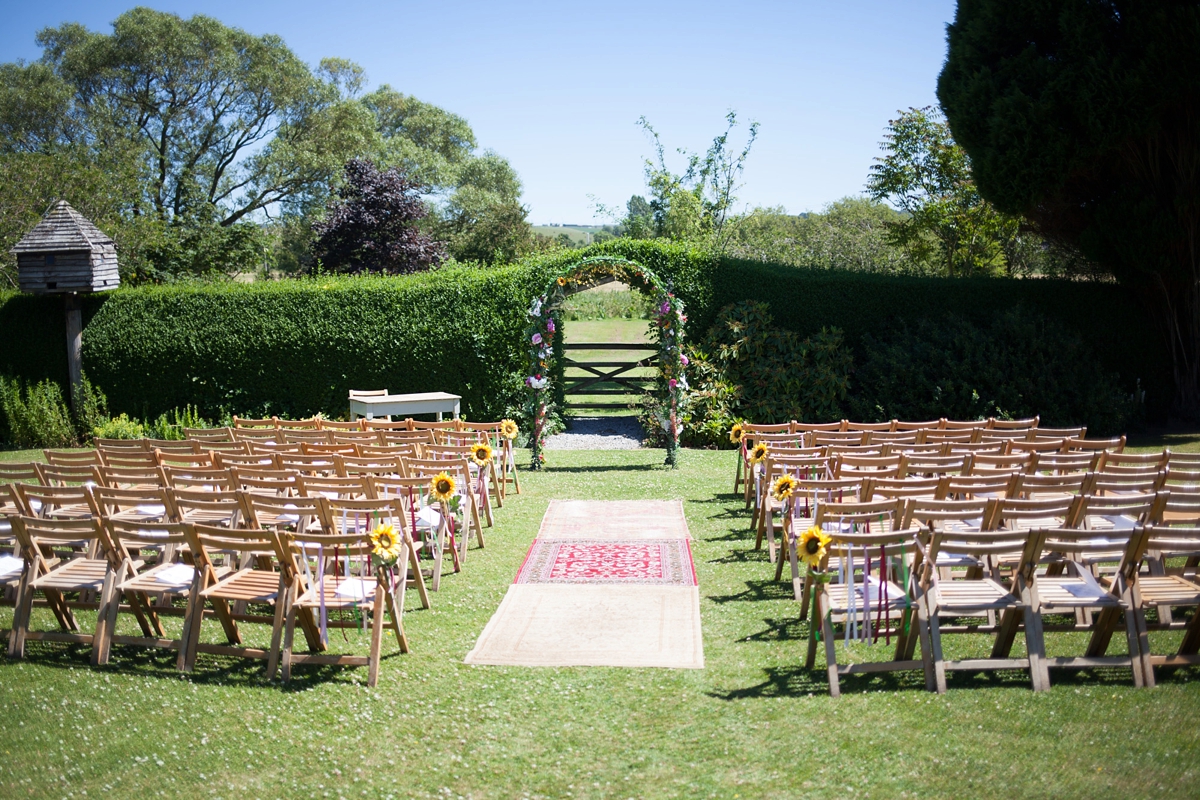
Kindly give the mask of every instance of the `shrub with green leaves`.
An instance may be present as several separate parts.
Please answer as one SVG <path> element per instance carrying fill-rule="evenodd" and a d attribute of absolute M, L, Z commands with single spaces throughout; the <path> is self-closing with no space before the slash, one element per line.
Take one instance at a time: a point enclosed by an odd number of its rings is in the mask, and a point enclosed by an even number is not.
<path fill-rule="evenodd" d="M 0 378 L 0 409 L 3 413 L 5 437 L 10 444 L 18 448 L 53 448 L 74 446 L 77 442 L 75 427 L 64 399 L 62 390 L 58 384 L 48 379 L 23 387 L 19 380 Z"/>
<path fill-rule="evenodd" d="M 840 419 L 849 388 L 853 357 L 839 329 L 824 329 L 807 338 L 775 326 L 767 303 L 741 302 L 723 309 L 704 340 L 690 349 L 692 388 L 684 423 L 685 442 L 692 445 L 727 446 L 729 426 L 740 417 L 765 424 L 792 420 L 821 421 Z"/>
<path fill-rule="evenodd" d="M 136 420 L 130 418 L 127 414 L 123 413 L 95 427 L 93 431 L 94 438 L 103 439 L 135 439 L 142 438 L 146 433 L 145 426 Z"/>
<path fill-rule="evenodd" d="M 1137 410 L 1134 399 L 1102 368 L 1094 352 L 1077 332 L 1042 314 L 1018 307 L 995 317 L 990 325 L 980 326 L 955 315 L 895 322 L 890 330 L 864 337 L 865 357 L 855 375 L 854 396 L 850 405 L 852 416 L 866 420 L 951 418 L 1024 417 L 1040 414 L 1044 425 L 1087 425 L 1090 433 L 1107 434 L 1121 432 Z"/>

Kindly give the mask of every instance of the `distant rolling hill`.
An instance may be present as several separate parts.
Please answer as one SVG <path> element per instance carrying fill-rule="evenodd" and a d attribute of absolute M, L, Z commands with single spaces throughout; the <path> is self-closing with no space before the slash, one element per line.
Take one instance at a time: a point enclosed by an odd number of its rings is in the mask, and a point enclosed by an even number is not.
<path fill-rule="evenodd" d="M 556 238 L 562 234 L 567 234 L 576 245 L 584 245 L 589 243 L 590 235 L 602 230 L 602 226 L 596 225 L 592 226 L 574 225 L 535 225 L 531 227 L 534 233 L 552 238 Z"/>

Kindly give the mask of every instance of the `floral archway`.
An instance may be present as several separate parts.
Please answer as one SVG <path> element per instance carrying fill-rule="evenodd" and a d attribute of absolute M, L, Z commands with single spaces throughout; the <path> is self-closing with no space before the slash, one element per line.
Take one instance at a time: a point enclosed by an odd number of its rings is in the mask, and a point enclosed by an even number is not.
<path fill-rule="evenodd" d="M 682 402 L 688 387 L 684 371 L 689 361 L 682 349 L 683 325 L 686 321 L 682 301 L 673 294 L 670 285 L 645 266 L 620 257 L 600 256 L 581 260 L 551 279 L 546 289 L 529 306 L 526 338 L 529 348 L 529 366 L 525 384 L 527 388 L 526 415 L 532 422 L 530 445 L 532 453 L 530 469 L 539 470 L 545 462 L 544 439 L 547 419 L 553 411 L 554 334 L 562 322 L 560 315 L 563 301 L 572 294 L 615 279 L 653 296 L 655 307 L 650 331 L 658 350 L 659 376 L 656 382 L 656 394 L 660 402 L 657 417 L 666 434 L 667 446 L 666 465 L 676 467 Z"/>

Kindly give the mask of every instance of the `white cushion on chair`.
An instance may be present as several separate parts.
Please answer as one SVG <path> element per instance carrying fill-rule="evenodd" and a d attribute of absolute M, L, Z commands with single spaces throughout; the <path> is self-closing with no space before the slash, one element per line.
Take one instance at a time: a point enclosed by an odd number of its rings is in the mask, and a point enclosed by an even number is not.
<path fill-rule="evenodd" d="M 7 581 L 19 576 L 22 571 L 24 563 L 23 559 L 8 554 L 0 555 L 0 581 Z"/>
<path fill-rule="evenodd" d="M 190 586 L 195 576 L 195 568 L 187 564 L 177 563 L 155 573 L 154 577 L 156 581 L 166 585 L 179 587 Z"/>
<path fill-rule="evenodd" d="M 417 513 L 417 528 L 432 528 L 438 526 L 441 522 L 441 513 L 431 507 L 426 506 Z"/>
<path fill-rule="evenodd" d="M 370 584 L 358 578 L 351 578 L 340 582 L 335 590 L 335 595 L 339 597 L 360 600 L 365 600 L 374 595 L 374 583 Z"/>

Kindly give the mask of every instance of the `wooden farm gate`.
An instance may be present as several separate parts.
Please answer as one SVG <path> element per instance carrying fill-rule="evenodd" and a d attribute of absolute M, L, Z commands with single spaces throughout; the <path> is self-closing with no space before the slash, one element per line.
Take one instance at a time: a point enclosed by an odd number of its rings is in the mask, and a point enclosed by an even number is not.
<path fill-rule="evenodd" d="M 649 343 L 610 343 L 576 343 L 563 345 L 563 384 L 565 404 L 568 410 L 626 409 L 638 403 L 642 395 L 651 391 L 657 378 L 658 356 L 656 345 Z M 600 354 L 605 360 L 585 360 L 588 352 Z"/>

